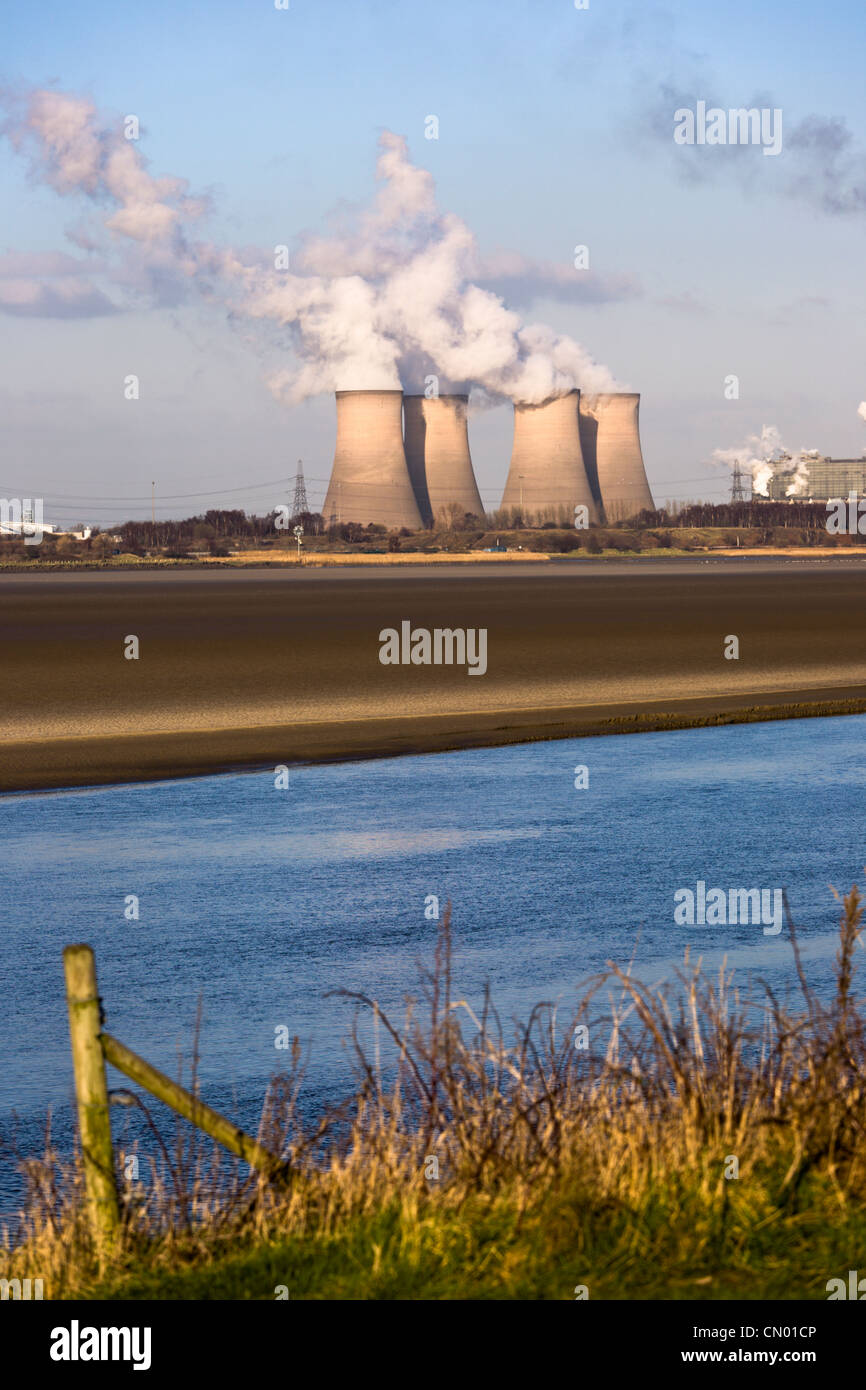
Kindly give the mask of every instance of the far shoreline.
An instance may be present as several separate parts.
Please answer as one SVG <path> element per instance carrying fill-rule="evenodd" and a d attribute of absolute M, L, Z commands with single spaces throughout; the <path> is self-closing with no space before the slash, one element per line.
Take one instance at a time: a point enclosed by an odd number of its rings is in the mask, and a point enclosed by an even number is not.
<path fill-rule="evenodd" d="M 817 560 L 843 563 L 866 562 L 866 547 L 849 546 L 774 546 L 726 548 L 655 549 L 632 553 L 607 549 L 598 554 L 574 551 L 567 553 L 512 549 L 501 552 L 455 551 L 395 554 L 307 552 L 301 560 L 287 552 L 242 552 L 231 556 L 184 558 L 129 558 L 100 560 L 62 560 L 0 561 L 0 586 L 3 575 L 91 573 L 111 573 L 125 576 L 139 572 L 231 572 L 260 570 L 305 571 L 352 568 L 394 570 L 436 569 L 448 565 L 472 568 L 488 567 L 506 570 L 516 564 L 539 564 L 554 567 L 605 567 L 614 564 L 655 567 L 667 563 L 698 563 L 708 561 L 740 561 Z"/>

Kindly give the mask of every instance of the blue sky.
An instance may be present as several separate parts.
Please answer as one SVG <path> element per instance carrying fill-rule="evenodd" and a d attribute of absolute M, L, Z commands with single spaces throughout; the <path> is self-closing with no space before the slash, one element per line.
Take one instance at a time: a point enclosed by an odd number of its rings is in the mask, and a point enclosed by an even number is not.
<path fill-rule="evenodd" d="M 662 86 L 724 105 L 764 104 L 782 108 L 786 135 L 810 115 L 842 121 L 851 141 L 839 172 L 866 189 L 865 8 L 852 0 L 831 0 L 820 9 L 773 0 L 667 4 L 591 2 L 586 12 L 566 0 L 419 4 L 364 0 L 293 0 L 287 13 L 262 0 L 140 6 L 6 2 L 0 83 L 19 89 L 50 86 L 90 98 L 110 117 L 136 113 L 145 131 L 139 145 L 152 173 L 179 175 L 213 199 L 205 233 L 217 243 L 269 247 L 325 226 L 334 207 L 368 200 L 373 193 L 376 140 L 383 127 L 407 136 L 413 159 L 435 175 L 440 205 L 467 221 L 485 253 L 505 246 L 529 258 L 570 266 L 574 244 L 587 243 L 597 275 L 633 277 L 634 294 L 592 306 L 542 298 L 520 312 L 575 337 L 641 397 L 643 450 L 656 499 L 726 495 L 727 479 L 707 463 L 714 448 L 730 448 L 769 423 L 790 445 L 851 458 L 866 449 L 866 425 L 856 414 L 866 389 L 863 253 L 866 207 L 831 213 L 822 202 L 820 149 L 804 165 L 787 145 L 777 161 L 756 150 L 702 151 L 701 181 L 688 179 L 690 165 L 652 118 L 667 109 Z M 290 476 L 302 456 L 313 497 L 323 494 L 333 450 L 333 400 L 323 395 L 291 408 L 276 402 L 265 384 L 262 358 L 215 306 L 193 301 L 84 319 L 0 314 L 2 495 L 43 495 L 60 522 L 146 514 L 150 506 L 106 499 L 148 497 L 152 477 L 164 495 L 197 492 L 188 510 L 231 502 L 264 511 L 282 499 L 272 480 Z M 33 180 L 23 159 L 0 140 L 1 252 L 76 251 L 65 234 L 83 209 Z M 510 446 L 510 411 L 505 405 L 472 419 L 471 439 L 482 496 L 493 506 L 504 482 Z M 127 371 L 141 376 L 142 397 L 131 410 L 118 382 Z M 432 112 L 440 119 L 439 140 L 424 139 L 424 120 Z M 724 377 L 740 376 L 740 400 L 724 399 Z"/>

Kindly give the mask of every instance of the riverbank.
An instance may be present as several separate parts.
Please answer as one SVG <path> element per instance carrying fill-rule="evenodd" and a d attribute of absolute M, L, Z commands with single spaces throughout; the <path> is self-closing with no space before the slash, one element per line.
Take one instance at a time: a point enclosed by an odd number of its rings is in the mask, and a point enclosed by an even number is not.
<path fill-rule="evenodd" d="M 866 713 L 866 687 L 854 698 L 843 688 L 658 702 L 658 710 L 647 703 L 617 707 L 611 703 L 583 708 L 508 710 L 495 712 L 313 722 L 262 728 L 126 734 L 113 739 L 93 735 L 80 738 L 13 741 L 4 746 L 0 791 L 9 792 L 168 779 L 254 769 L 268 765 L 298 765 L 401 756 L 564 739 Z"/>
<path fill-rule="evenodd" d="M 302 1125 L 293 1101 L 298 1062 L 271 1088 L 259 1140 L 291 1168 L 285 1186 L 212 1166 L 205 1144 L 177 1144 L 177 1164 L 152 1156 L 140 1173 L 125 1158 L 119 1181 L 123 1224 L 102 1270 L 93 1247 L 79 1173 L 53 1156 L 30 1162 L 31 1187 L 18 1240 L 0 1255 L 6 1278 L 42 1278 L 47 1299 L 488 1299 L 823 1300 L 846 1282 L 866 1238 L 864 1171 L 864 1019 L 851 985 L 861 930 L 861 900 L 855 888 L 846 898 L 839 928 L 835 995 L 823 1006 L 802 974 L 800 1003 L 784 1006 L 776 996 L 735 996 L 718 980 L 687 964 L 681 977 L 687 1012 L 681 1017 L 664 986 L 647 987 L 613 965 L 587 988 L 570 1023 L 541 1004 L 528 1024 L 505 1037 L 492 1010 L 480 1020 L 457 1001 L 448 912 L 440 927 L 423 1026 L 382 1018 L 400 1050 L 400 1070 L 383 1084 L 378 1061 L 359 1053 L 361 1084 L 341 1120 Z"/>
<path fill-rule="evenodd" d="M 652 566 L 623 560 L 606 565 L 526 562 L 493 571 L 484 566 L 446 567 L 422 575 L 401 569 L 213 570 L 8 575 L 3 581 L 0 790 L 11 791 L 183 776 L 257 765 L 358 758 L 708 724 L 866 711 L 866 588 L 858 561 L 792 560 L 653 561 Z M 406 621 L 419 629 L 486 630 L 487 670 L 473 680 L 466 666 L 382 665 L 379 633 Z M 739 641 L 738 659 L 725 657 L 731 635 Z M 130 636 L 138 639 L 138 659 L 126 659 Z"/>

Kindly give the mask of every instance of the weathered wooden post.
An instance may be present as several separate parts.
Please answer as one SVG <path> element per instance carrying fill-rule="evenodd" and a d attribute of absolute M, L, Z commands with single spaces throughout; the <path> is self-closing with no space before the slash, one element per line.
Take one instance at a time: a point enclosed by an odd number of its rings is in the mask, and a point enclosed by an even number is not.
<path fill-rule="evenodd" d="M 94 1237 L 101 1263 L 115 1236 L 119 1218 L 118 1200 L 115 1182 L 108 1093 L 101 1036 L 100 1010 L 94 956 L 91 946 L 84 944 L 66 946 L 63 954 L 79 1126 L 88 1204 Z"/>
<path fill-rule="evenodd" d="M 105 1059 L 131 1079 L 176 1111 L 180 1115 L 265 1176 L 272 1179 L 287 1179 L 292 1176 L 286 1164 L 276 1155 L 263 1148 L 259 1143 L 234 1124 L 138 1056 L 112 1036 L 102 1032 L 101 1043 Z"/>

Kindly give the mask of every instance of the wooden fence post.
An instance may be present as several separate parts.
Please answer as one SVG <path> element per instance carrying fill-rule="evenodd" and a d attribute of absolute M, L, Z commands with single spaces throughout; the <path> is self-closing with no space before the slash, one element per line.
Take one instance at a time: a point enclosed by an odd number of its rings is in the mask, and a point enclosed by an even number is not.
<path fill-rule="evenodd" d="M 94 1237 L 101 1263 L 116 1234 L 119 1216 L 111 1135 L 109 1102 L 101 1037 L 100 1008 L 93 951 L 86 943 L 65 947 L 63 954 L 79 1126 L 88 1204 Z"/>
<path fill-rule="evenodd" d="M 138 1056 L 112 1036 L 103 1032 L 100 1039 L 105 1060 L 170 1107 L 195 1126 L 216 1140 L 224 1147 L 244 1160 L 267 1178 L 289 1180 L 293 1175 L 285 1162 L 278 1156 L 265 1149 L 254 1139 L 234 1124 Z"/>

